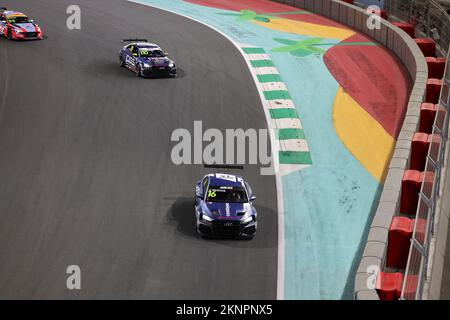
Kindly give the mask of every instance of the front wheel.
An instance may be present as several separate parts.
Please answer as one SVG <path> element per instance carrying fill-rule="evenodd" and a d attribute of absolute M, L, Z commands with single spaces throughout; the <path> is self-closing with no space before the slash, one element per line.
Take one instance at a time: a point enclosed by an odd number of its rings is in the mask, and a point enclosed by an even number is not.
<path fill-rule="evenodd" d="M 12 31 L 13 30 L 9 29 L 7 31 L 7 39 L 12 40 Z"/>
<path fill-rule="evenodd" d="M 137 67 L 137 73 L 136 71 L 137 77 L 142 77 L 142 70 L 140 66 Z"/>
<path fill-rule="evenodd" d="M 203 238 L 204 239 L 206 239 L 206 236 L 203 234 L 201 232 L 198 227 L 197 225 L 195 229 L 197 234 L 197 235 Z"/>

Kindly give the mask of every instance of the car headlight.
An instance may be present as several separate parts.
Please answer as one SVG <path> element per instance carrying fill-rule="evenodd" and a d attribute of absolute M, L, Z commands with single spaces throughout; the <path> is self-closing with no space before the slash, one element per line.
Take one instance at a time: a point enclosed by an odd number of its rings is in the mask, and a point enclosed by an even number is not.
<path fill-rule="evenodd" d="M 202 214 L 202 220 L 209 222 L 212 222 L 214 219 L 205 214 Z"/>
<path fill-rule="evenodd" d="M 252 210 L 251 208 L 247 208 L 247 209 L 244 216 L 243 217 L 241 221 L 242 223 L 246 223 L 252 221 L 253 219 Z"/>
<path fill-rule="evenodd" d="M 171 68 L 173 68 L 175 66 L 174 62 L 171 61 L 168 66 Z"/>
<path fill-rule="evenodd" d="M 146 63 L 144 63 L 143 66 L 145 68 L 149 68 L 152 66 L 150 64 Z"/>
<path fill-rule="evenodd" d="M 14 29 L 16 33 L 22 33 L 22 30 L 20 29 Z"/>

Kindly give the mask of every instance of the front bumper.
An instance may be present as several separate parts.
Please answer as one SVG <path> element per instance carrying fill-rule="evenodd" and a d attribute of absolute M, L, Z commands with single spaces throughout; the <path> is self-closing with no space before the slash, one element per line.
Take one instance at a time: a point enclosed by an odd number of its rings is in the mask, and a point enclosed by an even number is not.
<path fill-rule="evenodd" d="M 42 40 L 43 38 L 43 33 L 41 32 L 25 32 L 21 33 L 13 32 L 12 35 L 13 35 L 13 39 L 20 40 Z"/>
<path fill-rule="evenodd" d="M 197 227 L 198 233 L 203 236 L 216 237 L 245 238 L 251 238 L 256 234 L 257 226 L 257 221 L 252 221 L 244 223 L 240 221 L 224 220 L 215 220 L 211 222 L 206 222 L 202 220 L 197 222 Z"/>
<path fill-rule="evenodd" d="M 150 68 L 144 68 L 142 71 L 142 75 L 145 77 L 149 77 L 168 76 L 175 76 L 177 72 L 177 71 L 176 67 L 171 68 L 169 67 L 152 67 Z"/>

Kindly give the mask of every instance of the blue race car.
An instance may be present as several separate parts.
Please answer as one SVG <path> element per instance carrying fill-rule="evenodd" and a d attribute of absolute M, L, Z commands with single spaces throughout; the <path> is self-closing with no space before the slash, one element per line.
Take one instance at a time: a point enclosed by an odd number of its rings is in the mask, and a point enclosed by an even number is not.
<path fill-rule="evenodd" d="M 177 68 L 175 62 L 169 59 L 164 51 L 158 46 L 152 43 L 148 43 L 146 39 L 125 39 L 121 42 L 132 42 L 123 47 L 119 54 L 120 65 L 129 69 L 136 73 L 138 77 L 166 76 L 175 77 L 177 73 Z"/>
<path fill-rule="evenodd" d="M 257 213 L 255 208 L 252 203 L 256 198 L 253 194 L 249 185 L 241 176 L 228 174 L 217 173 L 205 175 L 202 180 L 198 181 L 196 187 L 195 208 L 197 232 L 204 237 L 214 237 L 253 238 L 257 229 Z"/>

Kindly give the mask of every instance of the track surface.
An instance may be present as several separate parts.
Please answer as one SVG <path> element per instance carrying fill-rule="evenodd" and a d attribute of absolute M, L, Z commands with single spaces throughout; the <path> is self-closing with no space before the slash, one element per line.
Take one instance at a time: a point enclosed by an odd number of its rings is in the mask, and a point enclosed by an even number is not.
<path fill-rule="evenodd" d="M 115 298 L 270 299 L 276 297 L 277 222 L 275 178 L 259 176 L 259 167 L 248 166 L 244 173 L 255 190 L 260 221 L 259 235 L 251 241 L 202 240 L 195 235 L 192 199 L 195 181 L 206 172 L 201 166 L 174 166 L 170 159 L 172 131 L 178 128 L 192 129 L 194 120 L 203 120 L 203 128 L 265 128 L 266 124 L 258 94 L 243 59 L 231 43 L 206 27 L 176 15 L 120 0 L 78 0 L 82 10 L 82 31 L 66 30 L 66 9 L 71 1 L 51 0 L 30 1 L 18 0 L 8 2 L 8 7 L 27 12 L 43 26 L 49 39 L 39 42 L 9 42 L 0 38 L 0 235 L 0 298 Z M 180 78 L 155 80 L 138 79 L 130 72 L 118 66 L 117 55 L 122 37 L 148 37 L 166 49 L 182 69 Z M 73 264 L 80 265 L 82 272 L 82 291 L 69 291 L 66 287 L 66 267 Z"/>

